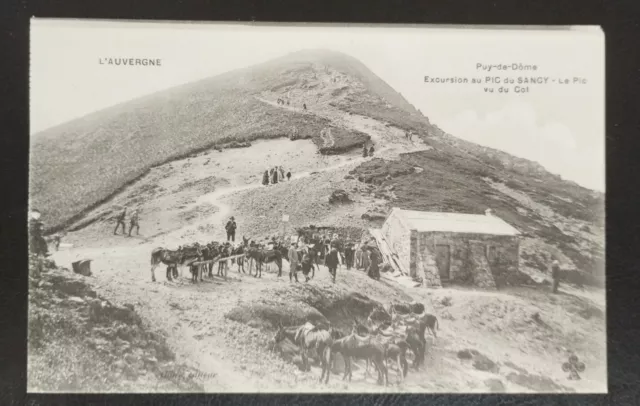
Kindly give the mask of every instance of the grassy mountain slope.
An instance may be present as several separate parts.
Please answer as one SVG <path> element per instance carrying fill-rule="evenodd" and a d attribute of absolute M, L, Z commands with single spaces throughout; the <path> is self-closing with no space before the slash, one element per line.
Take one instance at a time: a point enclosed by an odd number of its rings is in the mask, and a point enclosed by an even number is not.
<path fill-rule="evenodd" d="M 262 92 L 280 88 L 289 84 L 298 85 L 300 69 L 309 69 L 309 64 L 299 64 L 306 58 L 304 53 L 291 55 L 284 59 L 229 73 L 163 91 L 103 110 L 47 130 L 34 136 L 31 150 L 30 193 L 33 205 L 44 212 L 44 220 L 52 229 L 67 224 L 76 219 L 87 209 L 102 202 L 126 184 L 138 179 L 151 167 L 217 145 L 236 140 L 240 141 L 290 136 L 295 129 L 299 138 L 313 138 L 322 153 L 331 153 L 361 145 L 367 139 L 366 135 L 336 129 L 335 148 L 325 148 L 319 132 L 330 124 L 327 120 L 299 111 L 279 109 L 253 97 Z M 370 82 L 377 83 L 376 87 L 390 94 L 392 90 L 369 72 Z M 330 63 L 338 64 L 346 56 L 330 53 Z M 367 77 L 366 67 L 359 66 L 359 77 Z M 342 66 L 349 66 L 352 62 L 348 60 L 342 62 Z M 320 51 L 317 58 L 324 58 L 327 54 Z"/>
<path fill-rule="evenodd" d="M 537 163 L 458 139 L 440 130 L 392 88 L 352 57 L 331 51 L 315 50 L 298 52 L 268 62 L 156 93 L 85 117 L 48 130 L 33 139 L 31 170 L 31 196 L 35 205 L 45 212 L 45 222 L 52 228 L 63 226 L 83 216 L 89 208 L 103 202 L 125 185 L 145 174 L 153 166 L 228 142 L 291 136 L 313 139 L 322 154 L 338 153 L 362 144 L 369 136 L 327 119 L 343 112 L 370 117 L 391 127 L 414 131 L 433 149 L 403 155 L 398 162 L 375 160 L 365 163 L 354 171 L 357 176 L 386 190 L 395 188 L 387 205 L 413 209 L 481 213 L 489 206 L 532 239 L 535 249 L 526 253 L 536 265 L 545 263 L 549 258 L 540 256 L 542 251 L 560 250 L 576 268 L 592 272 L 601 269 L 604 253 L 604 196 L 549 173 Z M 276 99 L 288 99 L 291 105 L 277 106 Z M 331 127 L 330 136 L 320 134 L 326 127 Z"/>

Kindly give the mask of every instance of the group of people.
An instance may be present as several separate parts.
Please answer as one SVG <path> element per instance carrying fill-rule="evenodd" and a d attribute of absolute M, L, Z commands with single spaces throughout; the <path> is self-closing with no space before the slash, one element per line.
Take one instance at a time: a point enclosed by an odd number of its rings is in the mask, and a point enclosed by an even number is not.
<path fill-rule="evenodd" d="M 325 263 L 332 277 L 334 284 L 337 270 L 340 265 L 346 265 L 346 269 L 350 270 L 355 267 L 356 270 L 364 270 L 371 279 L 380 280 L 380 274 L 379 267 L 381 260 L 373 246 L 367 244 L 366 242 L 357 246 L 353 243 L 349 242 L 345 245 L 343 250 L 333 241 L 338 242 L 337 235 L 334 235 L 334 239 L 330 245 L 329 251 L 325 257 Z"/>
<path fill-rule="evenodd" d="M 348 271 L 354 268 L 358 270 L 364 270 L 371 279 L 379 280 L 380 276 L 379 267 L 381 259 L 374 247 L 366 242 L 357 245 L 351 241 L 344 243 L 335 232 L 332 236 L 326 234 L 321 236 L 317 234 L 310 238 L 310 241 L 305 241 L 305 237 L 300 237 L 297 242 L 292 242 L 290 250 L 295 250 L 299 252 L 302 246 L 302 252 L 308 253 L 307 243 L 315 242 L 314 246 L 319 245 L 316 249 L 318 253 L 319 259 L 324 260 L 324 264 L 328 269 L 332 277 L 332 281 L 335 283 L 338 268 L 344 265 Z"/>
<path fill-rule="evenodd" d="M 118 229 L 122 226 L 123 235 L 127 235 L 126 229 L 126 225 L 125 221 L 127 216 L 127 207 L 124 207 L 116 217 L 116 226 L 114 230 L 114 235 L 117 235 Z M 139 209 L 134 209 L 129 217 L 129 229 L 128 236 L 131 236 L 131 233 L 134 228 L 136 229 L 136 235 L 139 235 L 139 229 L 140 231 L 139 222 Z"/>
<path fill-rule="evenodd" d="M 285 172 L 282 166 L 278 166 L 271 168 L 267 168 L 263 174 L 262 180 L 262 184 L 265 186 L 276 184 L 285 180 L 285 179 L 290 180 L 292 175 L 290 171 Z"/>
<path fill-rule="evenodd" d="M 405 138 L 409 140 L 410 141 L 412 141 L 413 133 L 410 131 L 406 131 L 405 134 Z"/>
<path fill-rule="evenodd" d="M 363 157 L 372 157 L 374 153 L 374 147 L 372 144 L 369 148 L 366 143 L 363 146 Z"/>

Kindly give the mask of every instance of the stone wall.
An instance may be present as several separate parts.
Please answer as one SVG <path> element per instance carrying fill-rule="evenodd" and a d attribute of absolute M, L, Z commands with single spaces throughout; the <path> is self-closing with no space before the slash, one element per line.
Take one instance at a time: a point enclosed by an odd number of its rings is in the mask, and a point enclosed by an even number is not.
<path fill-rule="evenodd" d="M 486 255 L 486 245 L 481 241 L 469 241 L 470 248 L 469 253 L 469 268 L 473 281 L 473 285 L 483 288 L 495 288 L 496 286 L 491 267 Z"/>
<path fill-rule="evenodd" d="M 382 234 L 390 249 L 396 254 L 401 265 L 405 269 L 411 269 L 410 261 L 411 251 L 411 242 L 410 238 L 411 232 L 408 226 L 400 217 L 397 212 L 393 211 L 391 213 L 383 225 L 381 229 Z"/>
<path fill-rule="evenodd" d="M 519 242 L 517 237 L 476 234 L 465 234 L 438 232 L 416 233 L 418 255 L 417 264 L 418 275 L 426 279 L 427 285 L 441 286 L 440 276 L 435 261 L 435 246 L 441 244 L 450 246 L 450 283 L 481 286 L 489 288 L 495 287 L 495 283 L 500 281 L 509 273 L 516 273 L 518 269 L 519 255 Z"/>
<path fill-rule="evenodd" d="M 418 234 L 417 242 L 416 269 L 416 274 L 423 279 L 423 286 L 433 288 L 442 287 L 440 276 L 436 265 L 435 258 L 428 244 L 419 238 L 421 234 Z"/>

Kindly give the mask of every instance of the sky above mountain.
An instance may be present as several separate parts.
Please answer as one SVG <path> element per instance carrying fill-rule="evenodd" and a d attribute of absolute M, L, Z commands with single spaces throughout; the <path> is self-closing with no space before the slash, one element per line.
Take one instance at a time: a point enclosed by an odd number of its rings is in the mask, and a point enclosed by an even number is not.
<path fill-rule="evenodd" d="M 166 88 L 270 60 L 301 49 L 320 48 L 343 52 L 358 59 L 400 93 L 435 124 L 455 136 L 539 162 L 550 171 L 590 188 L 604 191 L 604 38 L 600 32 L 559 30 L 531 30 L 523 31 L 398 27 L 384 29 L 358 26 L 336 27 L 311 25 L 300 27 L 255 24 L 233 25 L 142 23 L 123 24 L 92 21 L 36 20 L 32 21 L 31 46 L 31 134 L 109 106 Z M 538 65 L 536 71 L 508 73 L 510 77 L 586 78 L 587 85 L 529 85 L 529 93 L 498 93 L 498 84 L 494 93 L 484 93 L 484 85 L 424 83 L 424 76 L 482 78 L 489 76 L 506 76 L 504 72 L 477 70 L 477 63 Z M 99 58 L 160 58 L 162 67 L 100 65 Z"/>

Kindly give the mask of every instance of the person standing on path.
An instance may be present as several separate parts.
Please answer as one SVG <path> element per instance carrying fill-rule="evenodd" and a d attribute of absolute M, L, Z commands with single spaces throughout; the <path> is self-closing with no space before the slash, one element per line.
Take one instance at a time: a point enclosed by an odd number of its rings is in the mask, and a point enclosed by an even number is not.
<path fill-rule="evenodd" d="M 552 291 L 555 295 L 556 294 L 558 293 L 560 274 L 560 268 L 559 261 L 555 259 L 552 263 L 551 268 L 552 272 L 553 286 Z"/>
<path fill-rule="evenodd" d="M 264 171 L 262 179 L 262 183 L 264 186 L 268 186 L 269 184 L 269 176 L 268 169 Z"/>
<path fill-rule="evenodd" d="M 235 242 L 235 233 L 237 226 L 234 217 L 231 217 L 229 221 L 227 223 L 225 227 L 227 235 L 227 241 L 230 241 Z"/>
<path fill-rule="evenodd" d="M 354 255 L 354 246 L 352 242 L 348 242 L 346 247 L 345 250 L 345 259 L 347 270 L 351 269 L 353 265 Z"/>
<path fill-rule="evenodd" d="M 277 168 L 273 168 L 272 171 L 272 184 L 277 184 L 278 182 L 278 173 Z"/>
<path fill-rule="evenodd" d="M 301 264 L 301 268 L 302 272 L 305 277 L 307 283 L 310 280 L 309 275 L 313 266 L 311 258 L 308 249 L 304 250 L 303 249 L 303 254 Z"/>
<path fill-rule="evenodd" d="M 380 280 L 379 263 L 380 262 L 376 251 L 370 246 L 368 246 L 369 256 L 369 265 L 367 271 L 367 275 L 371 278 L 375 280 Z"/>
<path fill-rule="evenodd" d="M 44 223 L 40 220 L 41 214 L 38 210 L 32 210 L 30 214 L 29 225 L 29 231 L 30 253 L 39 256 L 49 256 L 47 243 L 43 236 L 44 230 Z"/>
<path fill-rule="evenodd" d="M 135 209 L 132 213 L 130 220 L 129 236 L 131 236 L 131 233 L 134 227 L 136 228 L 136 235 L 139 235 L 139 210 Z"/>
<path fill-rule="evenodd" d="M 327 256 L 325 260 L 325 264 L 327 267 L 332 277 L 332 282 L 335 283 L 336 281 L 336 275 L 338 263 L 338 253 L 337 248 L 333 247 Z"/>
<path fill-rule="evenodd" d="M 330 246 L 331 248 L 335 248 L 338 252 L 338 257 L 339 265 L 343 265 L 344 262 L 342 256 L 344 246 L 337 233 L 334 233 L 331 241 L 330 242 Z"/>
<path fill-rule="evenodd" d="M 291 171 L 288 171 L 286 175 L 288 181 L 290 181 L 291 177 Z"/>
<path fill-rule="evenodd" d="M 298 268 L 298 261 L 299 263 L 298 253 L 296 249 L 296 243 L 292 242 L 289 249 L 288 254 L 288 258 L 290 266 L 290 273 L 289 271 L 290 282 L 292 282 L 294 277 L 296 282 L 298 282 L 297 274 Z"/>
<path fill-rule="evenodd" d="M 120 225 L 122 225 L 123 235 L 126 233 L 126 226 L 125 221 L 127 209 L 125 206 L 122 211 L 120 213 L 116 218 L 117 223 L 114 231 L 114 235 L 116 235 Z"/>

